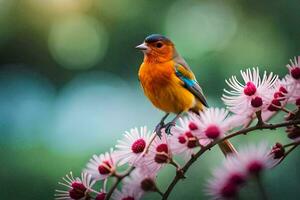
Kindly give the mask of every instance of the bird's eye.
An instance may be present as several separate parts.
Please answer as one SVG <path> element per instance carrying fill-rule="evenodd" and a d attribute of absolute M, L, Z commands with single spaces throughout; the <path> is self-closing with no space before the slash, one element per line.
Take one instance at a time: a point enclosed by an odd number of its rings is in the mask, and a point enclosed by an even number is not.
<path fill-rule="evenodd" d="M 157 44 L 156 42 L 156 47 L 159 48 L 161 48 L 163 45 L 163 43 L 159 42 Z"/>

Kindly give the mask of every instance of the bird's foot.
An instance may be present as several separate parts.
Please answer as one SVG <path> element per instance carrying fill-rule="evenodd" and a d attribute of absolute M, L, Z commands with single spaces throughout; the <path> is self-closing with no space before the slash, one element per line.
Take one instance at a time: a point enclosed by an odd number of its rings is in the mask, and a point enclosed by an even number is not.
<path fill-rule="evenodd" d="M 154 130 L 158 137 L 161 138 L 162 134 L 161 130 L 163 130 L 161 129 L 165 127 L 164 122 L 160 122 L 156 127 L 155 130 Z"/>
<path fill-rule="evenodd" d="M 171 135 L 172 135 L 171 132 L 171 128 L 177 124 L 173 121 L 170 122 L 168 122 L 168 123 L 164 125 L 165 131 L 166 134 Z"/>

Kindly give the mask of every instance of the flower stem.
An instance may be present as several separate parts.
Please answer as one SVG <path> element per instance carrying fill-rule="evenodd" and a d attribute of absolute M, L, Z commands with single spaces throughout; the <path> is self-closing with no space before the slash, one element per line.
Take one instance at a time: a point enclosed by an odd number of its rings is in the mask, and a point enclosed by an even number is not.
<path fill-rule="evenodd" d="M 112 194 L 117 187 L 120 182 L 132 172 L 132 171 L 136 168 L 132 166 L 132 167 L 129 168 L 124 174 L 116 175 L 115 176 L 116 179 L 114 183 L 106 195 L 105 200 L 109 200 Z"/>
<path fill-rule="evenodd" d="M 267 195 L 264 187 L 262 183 L 261 176 L 257 175 L 256 177 L 255 175 L 255 180 L 257 184 L 259 192 L 261 196 L 261 199 L 264 200 L 268 200 L 268 196 Z"/>
<path fill-rule="evenodd" d="M 283 145 L 283 148 L 286 148 L 291 146 L 298 145 L 300 144 L 300 141 L 296 141 L 298 142 L 293 142 Z"/>
<path fill-rule="evenodd" d="M 152 132 L 152 135 L 148 144 L 145 149 L 144 148 L 143 155 L 144 155 L 148 153 L 150 147 L 157 135 L 155 131 L 153 134 Z"/>
<path fill-rule="evenodd" d="M 256 112 L 257 120 L 258 118 L 257 126 L 261 126 L 265 124 L 262 118 L 261 111 L 262 110 Z"/>
<path fill-rule="evenodd" d="M 280 109 L 288 114 L 295 114 L 295 113 L 291 111 L 284 107 L 280 107 Z"/>
<path fill-rule="evenodd" d="M 163 192 L 158 188 L 156 186 L 155 191 L 161 196 L 163 196 Z"/>
<path fill-rule="evenodd" d="M 290 143 L 283 146 L 285 148 L 291 146 L 292 146 L 284 155 L 281 159 L 276 165 L 279 165 L 285 158 L 286 160 L 286 158 L 292 151 L 296 149 L 296 147 L 300 145 L 300 142 L 292 142 L 294 143 Z"/>

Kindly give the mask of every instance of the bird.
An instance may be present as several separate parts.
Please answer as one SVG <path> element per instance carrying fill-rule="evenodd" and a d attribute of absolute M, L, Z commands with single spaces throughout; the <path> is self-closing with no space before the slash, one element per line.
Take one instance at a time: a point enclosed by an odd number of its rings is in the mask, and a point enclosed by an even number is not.
<path fill-rule="evenodd" d="M 165 112 L 165 114 L 155 128 L 156 134 L 161 137 L 161 131 L 164 127 L 167 134 L 171 134 L 171 129 L 182 114 L 190 111 L 199 114 L 206 107 L 208 107 L 208 103 L 198 82 L 194 74 L 188 64 L 178 53 L 174 44 L 168 37 L 160 34 L 151 34 L 145 38 L 142 44 L 135 47 L 144 53 L 144 58 L 142 63 L 139 68 L 138 77 L 144 93 L 156 108 Z M 222 145 L 221 150 L 226 154 L 235 151 L 234 147 L 227 139 Z M 164 122 L 171 112 L 176 115 L 170 122 L 166 123 Z"/>

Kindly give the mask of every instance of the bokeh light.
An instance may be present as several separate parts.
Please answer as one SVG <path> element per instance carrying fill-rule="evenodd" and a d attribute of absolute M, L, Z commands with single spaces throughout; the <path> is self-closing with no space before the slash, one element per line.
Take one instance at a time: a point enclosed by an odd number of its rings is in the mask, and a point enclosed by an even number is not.
<path fill-rule="evenodd" d="M 15 2 L 11 1 L 4 0 L 0 0 L 0 45 L 1 45 L 11 38 L 14 35 L 15 27 L 12 22 L 13 20 L 13 9 Z"/>
<path fill-rule="evenodd" d="M 36 73 L 29 71 L 18 72 L 18 71 L 11 70 L 2 72 L 0 76 L 0 91 L 1 89 L 0 98 L 0 132 L 1 130 L 0 138 L 5 137 L 4 133 L 8 134 L 7 143 L 14 143 L 13 147 L 17 149 L 29 148 L 32 144 L 32 137 L 42 141 L 46 136 L 43 131 L 47 126 L 48 128 L 51 121 L 52 104 L 55 96 L 54 89 L 47 79 Z M 15 112 L 11 112 L 11 110 L 15 110 Z M 4 141 L 1 138 L 0 141 Z"/>
<path fill-rule="evenodd" d="M 177 46 L 186 58 L 197 58 L 205 56 L 208 53 L 212 51 L 216 51 L 221 49 L 227 45 L 235 34 L 237 27 L 237 20 L 233 11 L 230 6 L 222 1 L 191 1 L 193 0 L 185 1 L 181 0 L 173 4 L 168 12 L 165 22 L 165 27 L 167 35 L 171 37 L 175 41 Z"/>
<path fill-rule="evenodd" d="M 88 10 L 92 5 L 94 1 L 95 0 L 26 0 L 26 2 L 30 7 L 39 12 L 42 14 L 53 15 L 61 14 L 63 15 L 74 12 L 79 12 Z"/>
<path fill-rule="evenodd" d="M 228 45 L 220 55 L 219 59 L 221 59 L 224 67 L 220 68 L 223 74 L 228 74 L 233 71 L 238 71 L 239 68 L 255 67 L 258 66 L 264 69 L 273 70 L 278 73 L 281 71 L 285 70 L 284 66 L 279 63 L 286 63 L 287 53 L 288 52 L 287 45 L 287 40 L 283 37 L 281 32 L 277 30 L 275 26 L 270 21 L 259 18 L 254 17 L 250 18 L 246 17 L 246 19 L 243 19 L 235 38 Z"/>
<path fill-rule="evenodd" d="M 99 12 L 100 15 L 105 17 L 109 19 L 125 21 L 138 17 L 141 12 L 141 8 L 144 4 L 144 1 L 136 0 L 100 0 L 96 2 Z"/>
<path fill-rule="evenodd" d="M 51 147 L 57 151 L 72 152 L 80 152 L 92 149 L 105 148 L 110 148 L 110 140 L 117 140 L 124 131 L 134 126 L 145 125 L 145 121 L 152 121 L 149 115 L 140 115 L 146 111 L 154 115 L 159 112 L 150 108 L 152 107 L 141 94 L 141 89 L 137 90 L 137 84 L 133 87 L 117 76 L 110 73 L 98 71 L 93 71 L 75 77 L 61 92 L 58 97 L 56 102 L 54 120 L 52 127 L 49 131 Z"/>
<path fill-rule="evenodd" d="M 82 15 L 74 15 L 58 21 L 52 26 L 49 37 L 49 45 L 50 51 L 55 60 L 62 66 L 69 69 L 85 69 L 93 67 L 96 63 L 102 59 L 106 52 L 107 47 L 109 38 L 106 30 L 103 24 L 102 24 L 94 18 Z"/>

